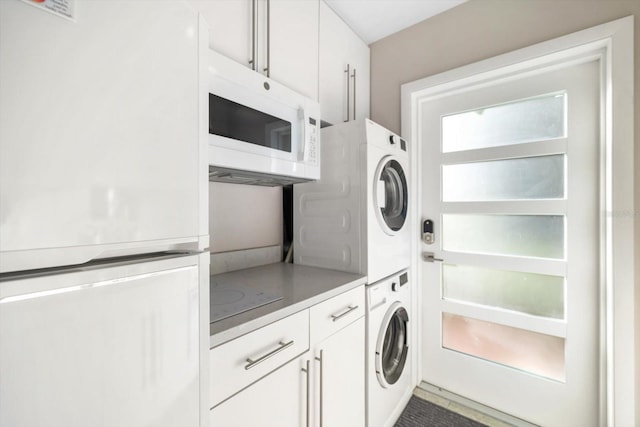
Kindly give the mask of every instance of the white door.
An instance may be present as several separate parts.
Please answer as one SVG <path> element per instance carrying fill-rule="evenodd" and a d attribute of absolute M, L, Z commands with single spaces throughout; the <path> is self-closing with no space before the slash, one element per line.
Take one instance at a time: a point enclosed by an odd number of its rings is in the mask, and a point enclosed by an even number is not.
<path fill-rule="evenodd" d="M 422 367 L 423 381 L 525 420 L 544 426 L 591 426 L 600 424 L 599 315 L 600 263 L 600 126 L 600 61 L 591 61 L 562 65 L 452 92 L 421 104 L 420 130 L 422 219 L 433 221 L 433 244 L 421 243 L 421 250 L 428 255 L 422 263 L 423 327 Z"/>

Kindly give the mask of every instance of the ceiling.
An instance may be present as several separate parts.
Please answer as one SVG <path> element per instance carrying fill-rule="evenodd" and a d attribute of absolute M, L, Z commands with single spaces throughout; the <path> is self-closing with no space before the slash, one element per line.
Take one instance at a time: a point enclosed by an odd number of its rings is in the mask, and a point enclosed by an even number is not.
<path fill-rule="evenodd" d="M 324 0 L 368 45 L 387 36 L 454 7 L 467 0 Z"/>

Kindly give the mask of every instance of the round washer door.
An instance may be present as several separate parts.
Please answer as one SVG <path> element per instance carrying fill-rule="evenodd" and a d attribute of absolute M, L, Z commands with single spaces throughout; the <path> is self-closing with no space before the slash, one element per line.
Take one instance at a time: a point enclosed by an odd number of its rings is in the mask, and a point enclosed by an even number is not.
<path fill-rule="evenodd" d="M 374 200 L 376 215 L 383 229 L 387 234 L 392 235 L 402 229 L 407 217 L 408 192 L 406 176 L 402 166 L 399 161 L 392 156 L 385 156 L 378 165 L 375 176 L 373 200 Z"/>
<path fill-rule="evenodd" d="M 382 387 L 386 388 L 396 383 L 402 374 L 405 366 L 409 349 L 408 346 L 408 314 L 405 308 L 400 302 L 395 302 L 388 310 L 383 320 L 377 341 L 375 356 L 375 364 L 377 377 L 379 382 Z"/>

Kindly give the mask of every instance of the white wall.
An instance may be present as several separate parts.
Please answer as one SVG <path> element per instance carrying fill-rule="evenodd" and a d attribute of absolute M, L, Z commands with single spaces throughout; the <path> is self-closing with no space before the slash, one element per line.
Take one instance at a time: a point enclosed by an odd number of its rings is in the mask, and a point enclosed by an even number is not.
<path fill-rule="evenodd" d="M 211 182 L 209 186 L 209 219 L 210 253 L 217 253 L 281 245 L 283 237 L 282 187 L 266 187 L 220 183 Z"/>

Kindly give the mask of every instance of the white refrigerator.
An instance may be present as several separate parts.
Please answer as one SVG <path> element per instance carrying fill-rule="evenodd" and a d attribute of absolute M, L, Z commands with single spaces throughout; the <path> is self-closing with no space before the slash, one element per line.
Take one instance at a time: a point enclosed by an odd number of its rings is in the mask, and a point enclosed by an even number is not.
<path fill-rule="evenodd" d="M 0 5 L 0 427 L 62 426 L 195 426 L 207 424 L 208 275 L 208 247 L 206 130 L 199 125 L 205 112 L 200 56 L 208 47 L 208 35 L 197 14 L 183 2 L 171 0 L 1 0 Z"/>

